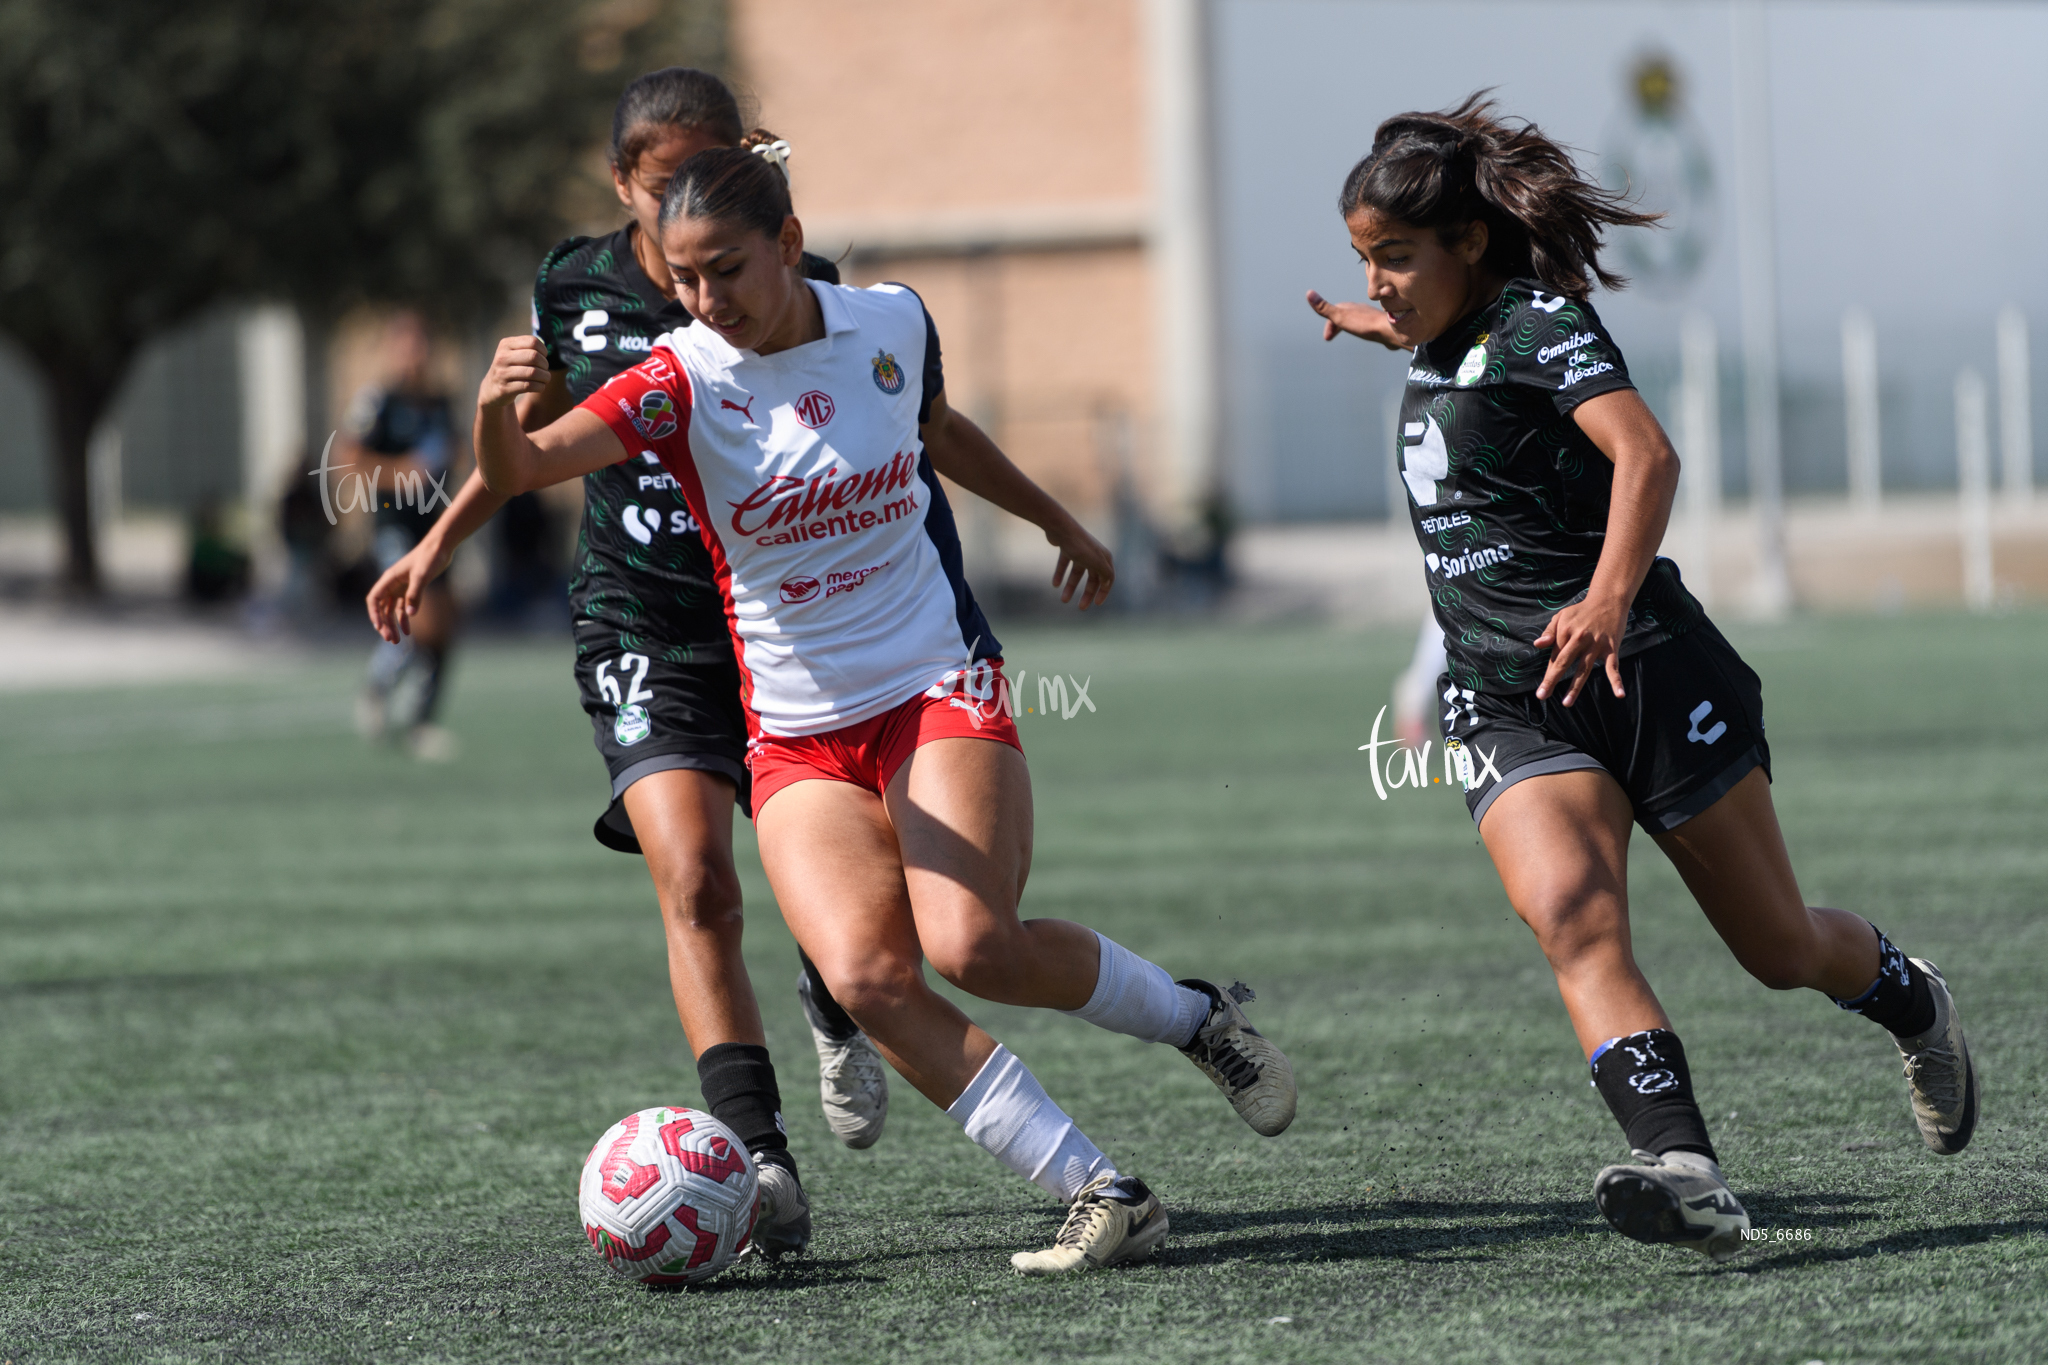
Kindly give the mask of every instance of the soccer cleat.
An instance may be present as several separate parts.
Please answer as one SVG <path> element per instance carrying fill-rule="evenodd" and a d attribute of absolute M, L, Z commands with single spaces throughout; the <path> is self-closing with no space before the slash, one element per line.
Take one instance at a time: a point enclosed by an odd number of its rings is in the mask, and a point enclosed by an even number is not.
<path fill-rule="evenodd" d="M 847 1147 L 859 1150 L 872 1146 L 882 1133 L 888 1106 L 888 1086 L 883 1061 L 864 1032 L 857 1031 L 850 1039 L 833 1039 L 811 995 L 808 977 L 800 972 L 798 983 L 799 998 L 812 1032 L 819 1058 L 821 1104 L 829 1129 Z"/>
<path fill-rule="evenodd" d="M 450 762 L 459 756 L 460 745 L 457 737 L 451 732 L 430 722 L 413 726 L 407 736 L 407 747 L 412 757 L 421 762 L 438 763 Z"/>
<path fill-rule="evenodd" d="M 1014 1270 L 1027 1275 L 1056 1275 L 1143 1259 L 1157 1252 L 1168 1231 L 1170 1221 L 1157 1199 L 1137 1177 L 1105 1174 L 1091 1181 L 1075 1197 L 1053 1247 L 1041 1252 L 1016 1252 L 1011 1259 Z"/>
<path fill-rule="evenodd" d="M 387 694 L 373 685 L 366 685 L 355 699 L 353 711 L 354 728 L 359 737 L 366 741 L 377 742 L 386 738 L 389 729 L 388 700 Z"/>
<path fill-rule="evenodd" d="M 1660 1156 L 1638 1149 L 1632 1154 L 1646 1165 L 1614 1165 L 1599 1171 L 1593 1191 L 1597 1207 L 1615 1230 L 1634 1240 L 1695 1250 L 1718 1263 L 1741 1251 L 1750 1222 L 1747 1213 L 1731 1193 L 1713 1160 L 1688 1152 L 1673 1152 Z"/>
<path fill-rule="evenodd" d="M 771 1261 L 787 1254 L 802 1254 L 807 1251 L 812 1231 L 812 1221 L 807 1197 L 796 1175 L 781 1165 L 757 1160 L 759 1205 L 750 1245 L 757 1254 Z"/>
<path fill-rule="evenodd" d="M 1250 1025 L 1239 1003 L 1256 998 L 1250 988 L 1239 982 L 1226 991 L 1205 980 L 1189 979 L 1175 983 L 1206 994 L 1213 1001 L 1208 1016 L 1189 1043 L 1180 1049 L 1227 1097 L 1237 1112 L 1257 1133 L 1270 1137 L 1285 1131 L 1296 1115 L 1297 1093 L 1290 1062 L 1280 1050 Z"/>
<path fill-rule="evenodd" d="M 1938 967 L 1926 960 L 1915 958 L 1914 962 L 1927 977 L 1936 1009 L 1935 1021 L 1926 1032 L 1913 1037 L 1893 1037 L 1902 1057 L 1914 1119 L 1925 1144 L 1937 1154 L 1959 1154 L 1970 1143 L 1978 1117 L 1978 1094 L 1974 1070 L 1953 998 Z"/>

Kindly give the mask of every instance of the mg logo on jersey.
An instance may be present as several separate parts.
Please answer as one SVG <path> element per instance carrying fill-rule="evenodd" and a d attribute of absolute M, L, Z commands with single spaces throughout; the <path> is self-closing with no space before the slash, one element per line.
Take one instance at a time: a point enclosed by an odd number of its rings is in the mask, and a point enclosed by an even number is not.
<path fill-rule="evenodd" d="M 816 596 L 820 590 L 821 584 L 817 578 L 809 576 L 800 576 L 786 581 L 780 586 L 780 596 L 785 603 L 795 604 L 805 602 Z"/>
<path fill-rule="evenodd" d="M 805 427 L 816 430 L 830 422 L 835 412 L 835 405 L 830 396 L 821 391 L 813 390 L 802 394 L 794 403 L 794 410 L 799 420 Z"/>

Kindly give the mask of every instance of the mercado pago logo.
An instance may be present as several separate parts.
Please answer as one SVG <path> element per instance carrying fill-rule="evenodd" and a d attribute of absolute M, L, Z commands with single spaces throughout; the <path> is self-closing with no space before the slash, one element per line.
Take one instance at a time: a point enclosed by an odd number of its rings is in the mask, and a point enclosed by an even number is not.
<path fill-rule="evenodd" d="M 380 462 L 373 463 L 368 472 L 341 473 L 356 469 L 355 464 L 331 465 L 331 451 L 337 433 L 331 432 L 322 450 L 318 466 L 308 474 L 318 480 L 322 510 L 330 526 L 338 524 L 339 515 L 374 511 L 379 504 L 385 466 Z M 396 510 L 413 508 L 425 515 L 448 505 L 453 500 L 445 485 L 446 475 L 414 470 L 397 472 L 392 476 L 389 500 Z"/>
<path fill-rule="evenodd" d="M 1369 742 L 1357 748 L 1368 753 L 1375 793 L 1381 801 L 1389 800 L 1389 789 L 1410 788 L 1417 790 L 1454 785 L 1468 792 L 1500 777 L 1496 761 L 1498 751 L 1476 742 L 1465 742 L 1454 737 L 1446 741 L 1441 752 L 1441 774 L 1431 772 L 1434 741 L 1425 741 L 1417 747 L 1393 738 L 1381 739 L 1381 731 L 1388 707 L 1382 706 L 1376 717 Z"/>

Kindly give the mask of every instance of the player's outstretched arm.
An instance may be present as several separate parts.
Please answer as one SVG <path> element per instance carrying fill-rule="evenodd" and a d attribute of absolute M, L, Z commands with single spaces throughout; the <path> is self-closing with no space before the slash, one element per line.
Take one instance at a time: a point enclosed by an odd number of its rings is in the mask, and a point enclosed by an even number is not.
<path fill-rule="evenodd" d="M 540 340 L 530 335 L 502 339 L 480 387 L 474 433 L 479 476 L 491 492 L 506 498 L 618 463 L 627 454 L 620 441 L 600 419 L 579 407 L 531 435 L 521 427 L 515 403 L 522 394 L 544 394 L 553 378 Z"/>
<path fill-rule="evenodd" d="M 1394 339 L 1391 320 L 1384 310 L 1372 304 L 1328 301 L 1315 290 L 1309 290 L 1306 295 L 1309 306 L 1324 320 L 1323 341 L 1330 341 L 1341 333 L 1349 333 L 1392 350 L 1410 349 Z"/>
<path fill-rule="evenodd" d="M 1052 581 L 1061 591 L 1061 602 L 1070 602 L 1078 590 L 1080 611 L 1107 599 L 1115 577 L 1111 552 L 1087 532 L 1067 510 L 1023 473 L 975 423 L 949 407 L 942 392 L 934 398 L 927 423 L 919 431 L 934 468 L 964 489 L 1041 528 L 1059 553 Z"/>
<path fill-rule="evenodd" d="M 1578 405 L 1572 413 L 1577 424 L 1615 466 L 1606 535 L 1587 596 L 1557 613 L 1533 644 L 1552 653 L 1536 695 L 1545 699 L 1563 682 L 1571 684 L 1562 704 L 1571 706 L 1592 674 L 1603 666 L 1614 697 L 1626 695 L 1619 668 L 1619 653 L 1631 605 L 1654 560 L 1667 525 L 1678 482 L 1679 459 L 1667 436 L 1636 390 L 1630 389 L 1601 394 Z"/>

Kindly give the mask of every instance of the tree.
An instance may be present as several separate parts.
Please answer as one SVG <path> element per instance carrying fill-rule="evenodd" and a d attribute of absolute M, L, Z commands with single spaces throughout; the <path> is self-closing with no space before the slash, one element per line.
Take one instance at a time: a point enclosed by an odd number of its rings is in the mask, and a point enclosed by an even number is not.
<path fill-rule="evenodd" d="M 464 322 L 494 314 L 561 230 L 574 172 L 603 139 L 622 77 L 666 64 L 720 65 L 723 28 L 716 0 L 322 0 L 93 0 L 0 0 L 0 320 L 43 377 L 53 423 L 52 485 L 65 539 L 64 583 L 84 594 L 100 587 L 85 461 L 89 440 L 144 343 L 214 304 L 242 297 L 286 298 L 320 316 L 362 299 L 402 300 Z"/>

